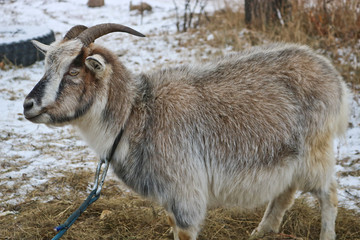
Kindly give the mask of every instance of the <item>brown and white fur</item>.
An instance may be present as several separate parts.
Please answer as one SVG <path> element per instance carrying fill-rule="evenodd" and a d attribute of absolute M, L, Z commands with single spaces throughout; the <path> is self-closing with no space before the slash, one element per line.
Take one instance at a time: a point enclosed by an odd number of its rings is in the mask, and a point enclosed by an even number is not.
<path fill-rule="evenodd" d="M 102 157 L 108 153 L 119 131 L 123 128 L 124 132 L 111 163 L 115 173 L 128 186 L 136 192 L 162 205 L 168 212 L 175 239 L 196 239 L 208 208 L 220 206 L 238 206 L 249 209 L 268 203 L 267 209 L 261 222 L 252 234 L 252 238 L 260 237 L 269 232 L 278 232 L 285 211 L 293 204 L 295 191 L 311 192 L 318 198 L 321 206 L 321 239 L 335 239 L 335 222 L 337 211 L 337 197 L 334 167 L 333 139 L 345 132 L 348 122 L 348 104 L 349 92 L 342 78 L 329 61 L 305 46 L 281 43 L 257 47 L 218 59 L 206 64 L 179 66 L 133 76 L 111 51 L 92 43 L 88 45 L 77 38 L 61 40 L 48 46 L 35 42 L 36 46 L 46 53 L 45 64 L 45 75 L 24 100 L 24 117 L 35 123 L 42 123 L 53 126 L 69 124 L 77 128 L 89 145 Z"/>

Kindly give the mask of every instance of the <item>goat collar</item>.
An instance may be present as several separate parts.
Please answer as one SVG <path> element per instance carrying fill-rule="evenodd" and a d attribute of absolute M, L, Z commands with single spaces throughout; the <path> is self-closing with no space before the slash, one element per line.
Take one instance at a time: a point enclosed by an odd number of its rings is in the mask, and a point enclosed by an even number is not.
<path fill-rule="evenodd" d="M 110 152 L 109 151 L 109 155 L 107 155 L 106 159 L 110 162 L 113 157 L 113 156 L 118 145 L 122 137 L 124 130 L 124 128 L 121 128 L 120 132 L 119 132 L 114 141 Z"/>

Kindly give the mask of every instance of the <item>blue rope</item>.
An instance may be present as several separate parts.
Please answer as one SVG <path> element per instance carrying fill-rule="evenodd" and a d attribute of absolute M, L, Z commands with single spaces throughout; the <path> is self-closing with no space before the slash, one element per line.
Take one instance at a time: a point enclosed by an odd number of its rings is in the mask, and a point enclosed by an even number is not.
<path fill-rule="evenodd" d="M 86 199 L 76 211 L 66 220 L 64 224 L 57 226 L 54 230 L 58 232 L 56 236 L 52 238 L 52 240 L 56 240 L 60 239 L 71 226 L 86 209 L 90 205 L 94 202 L 100 197 L 100 193 L 105 180 L 106 174 L 108 170 L 110 160 L 111 160 L 114 154 L 118 144 L 120 141 L 124 131 L 124 128 L 122 128 L 115 139 L 111 149 L 110 154 L 107 158 L 103 159 L 100 159 L 100 162 L 98 164 L 95 176 L 94 188 Z M 99 178 L 102 164 L 104 164 L 105 162 L 105 166 L 101 177 L 100 184 L 99 182 Z"/>
<path fill-rule="evenodd" d="M 58 232 L 56 236 L 51 239 L 53 240 L 58 240 L 71 226 L 77 219 L 87 208 L 90 205 L 94 202 L 100 197 L 100 193 L 96 194 L 97 189 L 94 189 L 89 195 L 79 208 L 65 221 L 65 223 L 56 227 L 55 230 Z"/>

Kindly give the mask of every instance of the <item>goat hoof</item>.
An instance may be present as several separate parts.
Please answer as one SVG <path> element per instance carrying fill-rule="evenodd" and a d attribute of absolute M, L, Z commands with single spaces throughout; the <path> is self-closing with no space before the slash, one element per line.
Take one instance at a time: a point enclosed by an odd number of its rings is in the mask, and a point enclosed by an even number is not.
<path fill-rule="evenodd" d="M 265 232 L 259 229 L 259 228 L 255 228 L 257 229 L 254 229 L 249 238 L 249 240 L 253 240 L 261 238 L 265 236 Z"/>

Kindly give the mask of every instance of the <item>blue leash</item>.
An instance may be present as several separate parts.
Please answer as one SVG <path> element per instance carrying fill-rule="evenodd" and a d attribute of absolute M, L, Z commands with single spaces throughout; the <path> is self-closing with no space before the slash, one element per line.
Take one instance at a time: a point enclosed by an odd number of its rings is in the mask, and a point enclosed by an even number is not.
<path fill-rule="evenodd" d="M 98 199 L 99 199 L 101 190 L 104 183 L 105 179 L 109 166 L 110 161 L 114 154 L 118 144 L 120 141 L 124 131 L 124 128 L 122 128 L 116 137 L 113 144 L 109 155 L 105 159 L 101 158 L 98 164 L 96 171 L 94 185 L 93 189 L 89 195 L 86 199 L 76 211 L 66 220 L 64 224 L 58 226 L 54 230 L 58 232 L 51 240 L 58 240 L 71 226 L 77 219 L 87 208 L 90 205 Z M 102 164 L 105 164 L 101 177 L 101 180 L 99 184 L 100 174 Z"/>
<path fill-rule="evenodd" d="M 55 230 L 56 231 L 58 232 L 55 237 L 52 238 L 52 240 L 56 240 L 60 239 L 71 226 L 84 211 L 85 211 L 87 207 L 97 200 L 100 196 L 100 194 L 98 195 L 96 195 L 96 190 L 93 190 L 87 198 L 77 210 L 67 219 L 65 223 L 56 227 Z"/>
<path fill-rule="evenodd" d="M 104 182 L 109 165 L 109 161 L 107 159 L 105 160 L 101 159 L 98 164 L 95 176 L 95 180 L 93 189 L 89 195 L 86 199 L 76 211 L 66 220 L 64 224 L 57 226 L 54 230 L 58 232 L 52 239 L 52 240 L 56 240 L 60 239 L 71 226 L 78 218 L 87 208 L 90 205 L 94 202 L 99 199 L 101 190 Z M 99 182 L 100 173 L 101 167 L 105 162 L 104 170 L 103 170 L 100 183 Z"/>

